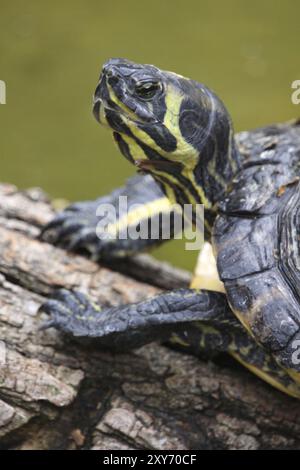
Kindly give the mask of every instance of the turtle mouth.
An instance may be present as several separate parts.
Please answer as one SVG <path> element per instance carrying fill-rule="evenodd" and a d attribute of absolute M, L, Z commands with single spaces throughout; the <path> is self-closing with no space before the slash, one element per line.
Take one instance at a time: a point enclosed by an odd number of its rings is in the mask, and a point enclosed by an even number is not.
<path fill-rule="evenodd" d="M 105 99 L 103 99 L 99 97 L 94 96 L 93 103 L 93 114 L 96 120 L 101 124 L 106 126 L 111 127 L 107 121 L 106 116 L 111 113 L 116 115 L 125 114 L 121 109 L 116 106 L 110 106 Z"/>
<path fill-rule="evenodd" d="M 112 118 L 115 117 L 120 116 L 125 125 L 127 120 L 132 123 L 136 126 L 143 124 L 145 121 L 141 119 L 137 118 L 131 114 L 129 109 L 128 113 L 117 105 L 100 98 L 94 98 L 93 105 L 93 114 L 96 120 L 102 125 L 110 127 L 115 130 L 113 125 L 109 124 L 116 119 Z"/>
<path fill-rule="evenodd" d="M 93 105 L 93 114 L 96 120 L 100 123 L 100 109 L 102 102 L 100 98 L 95 99 L 95 97 L 94 96 Z"/>
<path fill-rule="evenodd" d="M 109 109 L 108 103 L 107 103 L 109 99 L 109 95 L 108 91 L 103 74 L 102 74 L 96 88 L 93 98 L 93 114 L 96 120 L 101 124 L 107 124 L 106 120 L 101 120 L 101 116 L 105 117 L 106 112 L 105 111 Z"/>
<path fill-rule="evenodd" d="M 102 113 L 105 118 L 109 114 L 119 115 L 120 116 L 137 126 L 145 124 L 157 124 L 160 122 L 152 116 L 151 117 L 142 115 L 139 113 L 137 107 L 129 107 L 124 103 L 124 107 L 128 107 L 128 111 L 122 108 L 114 102 L 98 96 L 95 93 L 93 100 L 93 114 L 96 120 L 101 124 L 106 124 L 106 119 L 102 121 L 101 117 Z"/>

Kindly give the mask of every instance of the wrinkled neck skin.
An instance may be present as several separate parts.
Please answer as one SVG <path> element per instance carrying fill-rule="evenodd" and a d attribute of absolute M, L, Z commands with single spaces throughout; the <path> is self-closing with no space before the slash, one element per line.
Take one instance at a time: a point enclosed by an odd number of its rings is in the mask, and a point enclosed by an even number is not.
<path fill-rule="evenodd" d="M 203 194 L 202 202 L 207 210 L 216 211 L 217 205 L 221 201 L 228 190 L 228 187 L 239 170 L 241 166 L 241 158 L 235 142 L 233 129 L 230 121 L 221 116 L 221 120 L 215 122 L 214 128 L 208 136 L 205 142 L 200 142 L 199 160 L 194 170 L 194 175 L 196 183 L 199 187 L 203 189 Z"/>
<path fill-rule="evenodd" d="M 212 229 L 218 210 L 219 203 L 224 199 L 231 185 L 231 183 L 241 168 L 241 157 L 237 148 L 232 127 L 229 120 L 229 127 L 221 125 L 221 132 L 213 138 L 211 138 L 202 152 L 202 158 L 207 160 L 207 165 L 197 169 L 196 177 L 197 181 L 205 190 L 205 197 L 210 203 L 209 207 L 203 202 L 205 209 L 204 235 L 206 240 L 210 240 Z M 224 134 L 228 136 L 227 141 L 224 138 Z"/>
<path fill-rule="evenodd" d="M 235 176 L 239 172 L 241 165 L 241 159 L 235 141 L 230 121 L 218 123 L 218 134 L 210 133 L 205 142 L 200 142 L 201 150 L 199 153 L 199 162 L 193 170 L 185 168 L 172 173 L 172 179 L 165 178 L 160 174 L 151 171 L 151 173 L 161 187 L 163 191 L 172 203 L 176 203 L 183 207 L 186 203 L 192 205 L 192 223 L 194 227 L 198 227 L 198 231 L 204 232 L 204 236 L 205 240 L 210 240 L 211 236 L 212 227 L 218 211 L 218 205 L 224 198 Z M 199 219 L 199 204 L 203 205 L 205 210 L 204 217 Z M 185 190 L 181 190 L 184 186 Z"/>
<path fill-rule="evenodd" d="M 203 204 L 205 208 L 205 228 L 206 238 L 210 236 L 210 231 L 217 213 L 217 205 L 224 197 L 231 182 L 241 167 L 241 158 L 235 142 L 233 128 L 230 116 L 223 104 L 216 95 L 208 89 L 201 86 L 201 99 L 192 96 L 181 103 L 178 125 L 180 135 L 190 152 L 183 157 L 177 156 L 177 161 L 182 162 L 182 166 L 173 171 L 172 177 L 165 178 L 159 174 L 151 173 L 160 184 L 166 195 L 182 206 L 191 203 L 194 207 L 198 204 Z M 197 90 L 198 84 L 193 88 Z M 172 155 L 168 157 L 171 161 Z"/>

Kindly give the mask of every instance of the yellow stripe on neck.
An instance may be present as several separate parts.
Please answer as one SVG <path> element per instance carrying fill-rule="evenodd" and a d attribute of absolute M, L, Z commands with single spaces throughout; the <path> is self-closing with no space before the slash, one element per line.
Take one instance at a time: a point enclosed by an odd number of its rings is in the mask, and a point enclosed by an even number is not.
<path fill-rule="evenodd" d="M 130 210 L 115 223 L 109 224 L 106 226 L 105 231 L 113 235 L 117 236 L 118 233 L 124 229 L 130 226 L 134 226 L 141 222 L 141 220 L 150 218 L 160 213 L 170 213 L 172 209 L 172 206 L 169 200 L 165 197 L 160 198 L 144 204 L 138 204 Z"/>

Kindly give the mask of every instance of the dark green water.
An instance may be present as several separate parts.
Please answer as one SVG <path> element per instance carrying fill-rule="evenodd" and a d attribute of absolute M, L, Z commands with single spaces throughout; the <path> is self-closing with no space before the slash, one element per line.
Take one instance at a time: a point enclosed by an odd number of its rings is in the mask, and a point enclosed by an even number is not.
<path fill-rule="evenodd" d="M 21 187 L 41 186 L 53 196 L 73 200 L 94 198 L 121 184 L 134 170 L 118 153 L 108 132 L 98 126 L 91 114 L 91 99 L 102 63 L 109 57 L 125 57 L 138 62 L 154 64 L 164 69 L 169 69 L 206 83 L 220 95 L 232 114 L 236 130 L 246 129 L 278 121 L 283 121 L 300 115 L 300 106 L 291 104 L 291 82 L 300 78 L 299 42 L 300 36 L 300 2 L 296 0 L 234 0 L 142 1 L 132 0 L 108 2 L 99 0 L 64 1 L 0 0 L 0 79 L 5 80 L 7 87 L 7 105 L 0 105 L 0 127 L 1 181 L 13 182 Z M 157 256 L 173 260 L 178 265 L 191 268 L 195 254 L 179 250 L 179 241 L 158 249 Z"/>

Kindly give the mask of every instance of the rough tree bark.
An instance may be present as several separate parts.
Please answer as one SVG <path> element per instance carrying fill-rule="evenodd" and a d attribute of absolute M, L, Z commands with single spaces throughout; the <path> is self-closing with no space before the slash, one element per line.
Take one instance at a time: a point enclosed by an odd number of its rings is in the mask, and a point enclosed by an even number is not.
<path fill-rule="evenodd" d="M 44 194 L 39 190 L 19 191 L 11 185 L 1 185 L 0 191 L 0 441 L 2 448 L 29 449 L 81 448 L 86 449 L 215 449 L 300 448 L 300 402 L 273 389 L 229 359 L 224 358 L 211 362 L 185 355 L 158 344 L 151 344 L 129 354 L 114 355 L 85 348 L 69 341 L 53 328 L 42 332 L 39 327 L 47 315 L 38 313 L 38 307 L 56 287 L 77 288 L 89 293 L 101 303 L 113 305 L 140 300 L 159 291 L 153 284 L 158 282 L 157 269 L 162 273 L 159 277 L 160 288 L 187 285 L 190 275 L 172 269 L 145 256 L 139 257 L 126 268 L 136 277 L 146 275 L 143 266 L 147 265 L 147 284 L 100 266 L 80 256 L 74 255 L 36 240 L 39 228 L 53 216 L 53 209 Z"/>

